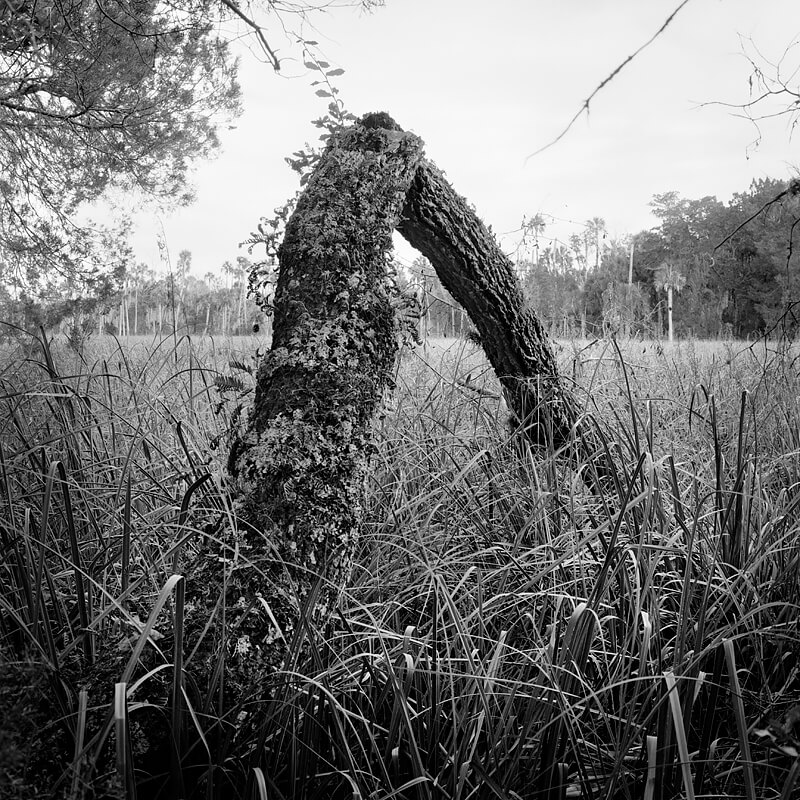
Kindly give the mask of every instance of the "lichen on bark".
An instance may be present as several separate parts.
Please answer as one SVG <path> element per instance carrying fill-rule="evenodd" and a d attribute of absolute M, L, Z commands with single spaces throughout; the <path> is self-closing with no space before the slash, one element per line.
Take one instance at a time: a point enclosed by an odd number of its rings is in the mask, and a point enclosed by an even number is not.
<path fill-rule="evenodd" d="M 237 493 L 238 539 L 227 547 L 226 641 L 230 657 L 226 675 L 238 695 L 280 666 L 302 611 L 313 625 L 325 622 L 348 577 L 362 519 L 365 482 L 372 448 L 374 418 L 391 380 L 397 354 L 397 339 L 387 271 L 391 239 L 422 154 L 422 142 L 414 135 L 400 131 L 388 115 L 373 114 L 332 137 L 288 223 L 279 254 L 280 267 L 274 302 L 273 341 L 257 372 L 255 399 L 246 432 L 236 445 L 231 464 Z M 208 609 L 214 599 L 210 595 L 195 607 Z"/>

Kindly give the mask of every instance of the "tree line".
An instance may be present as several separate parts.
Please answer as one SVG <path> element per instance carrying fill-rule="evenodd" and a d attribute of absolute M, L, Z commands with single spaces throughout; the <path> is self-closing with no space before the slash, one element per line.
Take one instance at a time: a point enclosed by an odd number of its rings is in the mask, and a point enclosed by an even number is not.
<path fill-rule="evenodd" d="M 598 216 L 586 222 L 581 232 L 564 241 L 547 237 L 547 219 L 540 214 L 525 222 L 517 266 L 526 298 L 550 332 L 558 336 L 614 336 L 676 337 L 747 338 L 773 328 L 798 296 L 800 269 L 793 239 L 800 216 L 800 203 L 794 183 L 767 178 L 756 181 L 725 204 L 711 195 L 694 201 L 672 192 L 655 195 L 650 205 L 660 225 L 620 239 L 609 238 L 604 220 Z M 166 336 L 176 334 L 245 335 L 258 325 L 268 333 L 270 322 L 248 290 L 254 263 L 243 255 L 200 277 L 192 271 L 192 253 L 184 249 L 164 273 L 133 261 L 130 251 L 121 245 L 107 250 L 109 263 L 89 281 L 52 281 L 46 291 L 35 293 L 9 285 L 0 285 L 0 318 L 22 329 L 59 329 L 78 342 L 93 334 Z M 464 337 L 472 327 L 462 307 L 447 293 L 427 259 L 417 258 L 408 269 L 396 264 L 395 270 L 402 287 L 420 298 L 419 337 Z M 274 262 L 259 264 L 259 272 L 275 272 Z"/>
<path fill-rule="evenodd" d="M 166 272 L 155 270 L 142 262 L 131 264 L 121 263 L 90 281 L 53 283 L 47 291 L 35 294 L 12 286 L 0 286 L 0 317 L 5 323 L 0 334 L 5 338 L 13 337 L 18 330 L 33 331 L 40 327 L 65 334 L 72 343 L 81 347 L 91 335 L 141 336 L 202 335 L 244 335 L 252 333 L 255 326 L 269 330 L 269 321 L 249 294 L 249 278 L 254 265 L 249 258 L 240 255 L 234 262 L 226 261 L 217 272 L 210 271 L 201 276 L 192 273 L 192 253 L 184 249 Z"/>
<path fill-rule="evenodd" d="M 753 181 L 750 187 L 725 203 L 712 196 L 687 200 L 674 191 L 655 195 L 650 205 L 660 225 L 618 240 L 608 238 L 602 218 L 586 222 L 583 233 L 574 235 L 566 242 L 545 239 L 546 220 L 539 215 L 525 224 L 525 233 L 530 237 L 532 256 L 518 261 L 518 267 L 528 298 L 546 325 L 556 334 L 668 336 L 671 296 L 673 333 L 679 337 L 718 338 L 728 336 L 744 338 L 772 329 L 799 295 L 800 275 L 797 247 L 792 244 L 800 214 L 797 183 L 767 178 Z"/>

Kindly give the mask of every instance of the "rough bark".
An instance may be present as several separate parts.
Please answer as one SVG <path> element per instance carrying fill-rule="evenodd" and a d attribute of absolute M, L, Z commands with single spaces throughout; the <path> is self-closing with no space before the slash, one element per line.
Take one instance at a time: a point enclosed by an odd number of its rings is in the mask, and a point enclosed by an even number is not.
<path fill-rule="evenodd" d="M 393 309 L 387 279 L 387 258 L 406 195 L 422 156 L 422 141 L 398 129 L 387 115 L 369 115 L 331 140 L 289 220 L 279 255 L 280 267 L 274 303 L 273 341 L 258 370 L 254 403 L 246 433 L 231 452 L 230 465 L 236 484 L 240 527 L 235 549 L 238 565 L 230 574 L 225 605 L 229 688 L 239 697 L 280 665 L 303 612 L 313 624 L 325 623 L 348 576 L 359 533 L 375 415 L 392 377 L 398 346 Z M 226 559 L 234 559 L 234 549 L 229 548 Z"/>
<path fill-rule="evenodd" d="M 444 287 L 464 307 L 478 332 L 485 352 L 504 389 L 509 405 L 531 441 L 539 447 L 575 447 L 582 461 L 591 463 L 602 478 L 607 472 L 603 459 L 599 458 L 596 439 L 585 424 L 576 400 L 561 376 L 551 345 L 535 312 L 526 303 L 512 264 L 499 248 L 493 236 L 463 198 L 456 193 L 436 166 L 425 159 L 420 165 L 408 194 L 398 230 L 410 243 L 430 260 Z"/>
<path fill-rule="evenodd" d="M 246 434 L 232 450 L 230 462 L 237 489 L 240 525 L 236 541 L 223 543 L 219 559 L 209 558 L 194 579 L 195 588 L 191 603 L 201 623 L 218 601 L 219 583 L 212 578 L 219 561 L 229 566 L 224 600 L 227 686 L 240 699 L 281 665 L 303 613 L 314 624 L 325 623 L 348 577 L 359 532 L 375 417 L 391 379 L 397 352 L 397 338 L 386 268 L 392 233 L 396 228 L 431 260 L 447 290 L 463 305 L 478 330 L 487 355 L 503 385 L 510 404 L 534 442 L 559 447 L 574 443 L 592 457 L 593 444 L 580 431 L 580 416 L 574 398 L 561 381 L 552 349 L 534 312 L 527 308 L 513 268 L 481 221 L 432 164 L 423 160 L 421 139 L 400 129 L 387 114 L 373 114 L 332 138 L 289 221 L 279 255 L 280 267 L 274 305 L 273 342 L 258 371 L 255 399 Z"/>

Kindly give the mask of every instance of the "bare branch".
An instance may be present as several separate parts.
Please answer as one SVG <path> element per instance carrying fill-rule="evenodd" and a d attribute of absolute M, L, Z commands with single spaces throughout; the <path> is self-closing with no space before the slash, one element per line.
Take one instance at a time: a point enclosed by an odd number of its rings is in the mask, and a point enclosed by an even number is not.
<path fill-rule="evenodd" d="M 733 116 L 748 120 L 754 127 L 756 131 L 755 139 L 747 146 L 747 150 L 756 149 L 762 140 L 762 132 L 759 123 L 783 116 L 790 116 L 790 129 L 794 129 L 800 121 L 800 85 L 796 84 L 800 70 L 800 62 L 789 61 L 790 56 L 797 57 L 800 40 L 796 38 L 787 45 L 779 59 L 773 62 L 762 53 L 751 39 L 740 37 L 743 55 L 749 63 L 751 70 L 749 81 L 750 100 L 740 103 L 713 101 L 702 103 L 699 107 L 718 106 L 741 112 Z"/>
<path fill-rule="evenodd" d="M 622 62 L 599 84 L 585 101 L 563 130 L 551 141 L 526 157 L 525 162 L 538 155 L 559 142 L 569 131 L 584 112 L 588 112 L 590 104 L 596 95 L 611 81 L 635 58 L 659 37 L 671 23 L 679 12 L 687 5 L 690 0 L 683 0 L 648 41 L 642 45 Z"/>
<path fill-rule="evenodd" d="M 275 53 L 270 46 L 268 42 L 261 26 L 251 17 L 243 12 L 239 7 L 234 0 L 220 0 L 221 4 L 229 9 L 244 22 L 249 27 L 253 30 L 261 46 L 266 53 L 275 71 L 280 71 L 280 62 Z"/>

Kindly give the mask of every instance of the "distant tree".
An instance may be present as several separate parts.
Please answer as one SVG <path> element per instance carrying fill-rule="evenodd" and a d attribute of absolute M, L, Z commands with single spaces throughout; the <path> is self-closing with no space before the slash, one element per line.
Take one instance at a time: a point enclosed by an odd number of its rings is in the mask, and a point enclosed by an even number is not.
<path fill-rule="evenodd" d="M 469 327 L 463 308 L 457 304 L 451 295 L 444 287 L 431 262 L 426 257 L 418 257 L 413 261 L 410 272 L 412 285 L 417 290 L 421 305 L 420 332 L 423 339 L 427 337 L 453 337 L 464 333 Z"/>
<path fill-rule="evenodd" d="M 96 272 L 82 279 L 66 278 L 42 284 L 34 293 L 25 288 L 0 283 L 0 320 L 8 325 L 1 333 L 3 338 L 16 336 L 11 325 L 32 334 L 39 326 L 52 330 L 61 329 L 79 349 L 91 333 L 103 328 L 100 320 L 113 308 L 119 310 L 125 297 L 124 288 L 127 282 L 128 250 L 124 249 L 115 253 L 109 252 L 109 262 L 105 270 Z"/>
<path fill-rule="evenodd" d="M 621 282 L 614 282 L 608 284 L 602 295 L 603 329 L 605 335 L 628 337 L 635 332 L 642 332 L 647 330 L 648 307 L 644 294 L 638 285 Z"/>
<path fill-rule="evenodd" d="M 139 323 L 140 293 L 148 273 L 148 266 L 144 263 L 140 262 L 135 264 L 129 269 L 127 274 L 126 289 L 129 295 L 133 294 L 133 320 L 132 335 L 139 335 Z"/>
<path fill-rule="evenodd" d="M 662 224 L 657 230 L 641 236 L 641 262 L 654 273 L 667 260 L 679 261 L 686 280 L 684 297 L 675 313 L 675 329 L 691 327 L 697 335 L 716 336 L 724 324 L 732 326 L 734 334 L 741 337 L 764 329 L 781 314 L 787 302 L 791 301 L 798 271 L 798 254 L 792 244 L 795 222 L 800 216 L 800 199 L 789 191 L 787 182 L 767 179 L 753 182 L 748 190 L 735 195 L 727 205 L 712 197 L 695 200 L 683 199 L 673 192 L 655 196 L 652 205 Z"/>
<path fill-rule="evenodd" d="M 654 278 L 656 289 L 666 291 L 667 297 L 668 337 L 669 342 L 673 342 L 673 293 L 681 291 L 686 283 L 686 277 L 681 270 L 682 265 L 678 261 L 670 259 L 662 263 L 656 271 Z"/>
<path fill-rule="evenodd" d="M 603 245 L 603 255 L 598 267 L 589 274 L 583 288 L 582 297 L 587 323 L 599 328 L 607 336 L 628 336 L 635 332 L 647 331 L 649 305 L 646 294 L 637 283 L 629 282 L 630 246 L 628 241 L 607 240 Z M 649 288 L 649 273 L 644 278 Z"/>
<path fill-rule="evenodd" d="M 522 230 L 522 239 L 521 246 L 525 249 L 529 249 L 532 257 L 532 263 L 534 267 L 538 266 L 541 253 L 540 242 L 540 238 L 546 229 L 546 223 L 545 219 L 541 214 L 537 213 L 528 220 L 523 221 Z"/>
<path fill-rule="evenodd" d="M 179 252 L 172 277 L 173 283 L 173 298 L 175 305 L 175 315 L 179 327 L 185 326 L 188 330 L 189 325 L 186 313 L 186 298 L 187 286 L 190 275 L 192 259 L 192 255 L 191 251 L 184 249 Z"/>
<path fill-rule="evenodd" d="M 543 262 L 552 272 L 569 272 L 573 270 L 572 255 L 568 246 L 557 239 L 556 239 L 547 244 L 544 249 L 540 254 L 540 262 Z"/>
<path fill-rule="evenodd" d="M 753 182 L 747 191 L 735 194 L 731 201 L 726 234 L 737 229 L 744 221 L 748 222 L 726 242 L 723 249 L 729 256 L 722 264 L 725 270 L 724 279 L 730 287 L 730 301 L 726 316 L 738 335 L 746 335 L 772 326 L 790 303 L 800 298 L 800 252 L 794 241 L 797 231 L 797 221 L 800 217 L 800 196 L 788 191 L 791 183 L 772 179 L 762 179 Z M 778 195 L 785 195 L 776 202 Z"/>
<path fill-rule="evenodd" d="M 607 229 L 605 220 L 600 217 L 594 217 L 586 222 L 585 226 L 584 237 L 587 243 L 587 251 L 594 250 L 594 266 L 595 270 L 599 269 L 601 263 L 604 241 L 607 235 Z"/>
<path fill-rule="evenodd" d="M 662 278 L 670 272 L 664 264 L 680 264 L 679 270 L 684 279 L 681 288 L 685 296 L 677 310 L 673 304 L 673 337 L 675 331 L 707 336 L 716 336 L 722 324 L 722 316 L 730 298 L 724 277 L 731 253 L 715 251 L 716 244 L 723 238 L 730 214 L 726 206 L 714 197 L 709 196 L 696 200 L 682 198 L 676 191 L 655 195 L 651 203 L 654 215 L 661 220 L 660 226 L 653 231 L 637 235 L 637 255 L 635 259 L 635 270 L 639 276 L 645 271 L 644 280 L 651 292 L 649 300 L 658 313 L 660 330 L 662 326 L 662 302 L 659 293 L 666 292 L 669 307 L 669 293 Z M 673 283 L 673 301 L 676 287 Z"/>
<path fill-rule="evenodd" d="M 205 316 L 204 333 L 207 334 L 211 332 L 212 318 L 212 311 L 216 309 L 217 303 L 217 296 L 221 282 L 219 276 L 212 271 L 208 271 L 203 277 L 203 281 L 207 289 L 204 299 L 205 303 Z"/>
<path fill-rule="evenodd" d="M 523 288 L 526 298 L 536 313 L 551 330 L 558 330 L 562 335 L 572 330 L 576 322 L 581 295 L 576 275 L 571 270 L 562 268 L 560 259 L 553 257 L 554 253 L 552 249 L 545 249 L 537 265 L 531 264 L 524 271 Z"/>
<path fill-rule="evenodd" d="M 585 235 L 577 234 L 571 234 L 568 239 L 573 263 L 579 270 L 585 271 L 587 269 L 589 260 L 589 240 Z"/>

